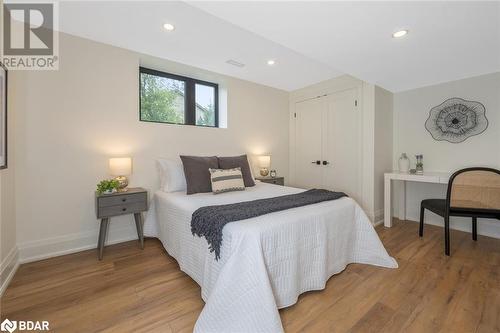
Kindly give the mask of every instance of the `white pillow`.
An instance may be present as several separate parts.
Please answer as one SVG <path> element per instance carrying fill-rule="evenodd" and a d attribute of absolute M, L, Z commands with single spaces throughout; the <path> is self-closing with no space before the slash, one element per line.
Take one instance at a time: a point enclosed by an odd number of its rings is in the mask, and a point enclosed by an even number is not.
<path fill-rule="evenodd" d="M 180 159 L 176 160 L 170 159 L 157 159 L 157 163 L 159 168 L 160 174 L 160 189 L 165 192 L 186 191 L 187 187 L 184 172 L 183 166 Z"/>
<path fill-rule="evenodd" d="M 254 181 L 256 181 L 256 177 L 254 175 L 254 166 L 251 159 L 250 160 L 250 155 L 247 154 L 247 158 L 249 166 L 250 166 L 250 170 L 251 176 Z"/>

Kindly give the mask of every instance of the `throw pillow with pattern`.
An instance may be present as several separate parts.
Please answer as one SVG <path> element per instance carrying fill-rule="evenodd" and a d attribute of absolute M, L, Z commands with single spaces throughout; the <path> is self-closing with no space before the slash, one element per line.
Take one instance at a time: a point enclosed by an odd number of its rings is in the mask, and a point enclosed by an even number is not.
<path fill-rule="evenodd" d="M 233 191 L 238 191 L 245 190 L 245 187 L 242 172 L 240 167 L 236 168 L 228 169 L 214 169 L 210 168 L 212 190 L 214 194 L 216 194 Z"/>

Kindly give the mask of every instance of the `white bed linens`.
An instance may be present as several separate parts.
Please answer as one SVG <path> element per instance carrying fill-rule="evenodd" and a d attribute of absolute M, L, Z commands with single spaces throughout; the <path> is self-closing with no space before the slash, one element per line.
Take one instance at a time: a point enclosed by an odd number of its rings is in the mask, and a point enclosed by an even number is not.
<path fill-rule="evenodd" d="M 183 192 L 168 193 L 160 191 L 156 192 L 145 222 L 144 230 L 146 236 L 158 237 L 169 254 L 177 260 L 181 269 L 195 280 L 201 287 L 202 297 L 206 304 L 195 325 L 195 332 L 283 332 L 278 309 L 295 304 L 300 294 L 306 291 L 323 289 L 329 277 L 344 270 L 349 263 L 363 263 L 392 268 L 398 267 L 396 261 L 389 256 L 370 222 L 358 204 L 350 197 L 287 210 L 227 224 L 224 228 L 220 260 L 216 262 L 214 253 L 209 253 L 207 240 L 191 235 L 190 227 L 191 215 L 196 209 L 204 206 L 233 203 L 296 193 L 304 190 L 256 182 L 256 186 L 240 192 L 232 192 L 215 195 L 208 193 L 187 195 Z"/>

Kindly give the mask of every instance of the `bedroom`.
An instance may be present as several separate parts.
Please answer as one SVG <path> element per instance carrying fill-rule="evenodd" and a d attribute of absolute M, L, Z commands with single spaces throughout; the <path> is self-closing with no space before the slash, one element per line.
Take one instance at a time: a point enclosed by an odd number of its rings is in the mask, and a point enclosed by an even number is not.
<path fill-rule="evenodd" d="M 448 238 L 443 217 L 425 210 L 423 237 L 419 236 L 420 207 L 424 199 L 445 199 L 451 174 L 466 167 L 500 168 L 500 2 L 286 2 L 42 1 L 52 7 L 11 7 L 21 2 L 3 1 L 2 30 L 2 117 L 0 192 L 1 321 L 49 323 L 49 330 L 63 332 L 87 331 L 312 332 L 414 331 L 496 332 L 500 330 L 500 225 L 496 174 L 486 185 L 491 191 L 492 218 L 450 217 Z M 7 53 L 17 34 L 25 32 L 20 13 L 27 8 L 52 19 L 53 28 L 31 31 L 43 43 L 47 38 L 52 54 L 36 54 L 38 67 L 19 68 L 24 55 Z M 235 210 L 248 218 L 223 225 L 221 243 L 192 233 L 193 213 L 199 208 L 259 201 L 255 206 Z M 459 98 L 473 115 L 475 127 L 444 138 L 435 133 L 435 114 Z M 238 166 L 236 191 L 214 194 L 209 169 L 228 170 Z M 324 200 L 313 196 L 288 200 L 273 199 L 315 188 L 347 193 L 348 197 L 305 203 L 299 200 Z M 164 84 L 159 99 L 170 105 L 168 115 L 151 115 L 149 81 Z M 125 175 L 129 190 L 95 196 L 98 182 Z M 213 158 L 188 160 L 206 166 L 193 170 L 179 156 Z M 423 155 L 423 175 L 409 172 L 417 168 L 415 155 Z M 102 185 L 125 186 L 121 179 Z"/>

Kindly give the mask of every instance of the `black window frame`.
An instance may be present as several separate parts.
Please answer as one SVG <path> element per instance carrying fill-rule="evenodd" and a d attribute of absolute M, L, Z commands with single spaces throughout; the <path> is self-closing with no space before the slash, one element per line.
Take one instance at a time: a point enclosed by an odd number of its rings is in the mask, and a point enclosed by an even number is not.
<path fill-rule="evenodd" d="M 219 97 L 218 84 L 175 74 L 164 72 L 144 67 L 139 67 L 139 121 L 156 123 L 193 126 L 215 128 L 219 128 Z M 142 103 L 141 92 L 142 88 L 141 83 L 141 75 L 142 73 L 185 82 L 184 115 L 184 123 L 180 123 L 146 120 L 141 119 L 141 111 Z M 196 94 L 195 90 L 196 84 L 214 87 L 214 102 L 215 122 L 214 126 L 208 125 L 200 125 L 196 124 Z"/>

